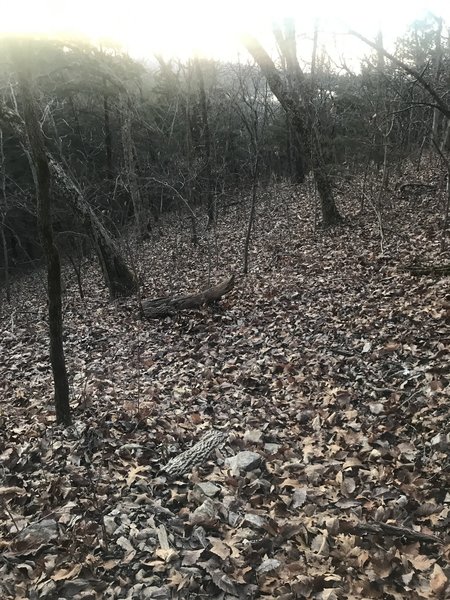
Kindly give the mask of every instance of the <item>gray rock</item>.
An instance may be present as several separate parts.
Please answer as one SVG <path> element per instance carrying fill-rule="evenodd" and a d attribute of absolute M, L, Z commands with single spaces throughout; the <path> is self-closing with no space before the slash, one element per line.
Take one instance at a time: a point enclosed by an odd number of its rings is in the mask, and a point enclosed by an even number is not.
<path fill-rule="evenodd" d="M 267 520 L 259 515 L 251 513 L 245 513 L 244 518 L 244 524 L 252 526 L 263 529 L 267 524 Z"/>
<path fill-rule="evenodd" d="M 272 454 L 276 454 L 279 450 L 281 446 L 279 445 L 281 444 L 271 443 L 265 443 L 264 445 L 264 449 L 267 453 Z"/>
<path fill-rule="evenodd" d="M 106 532 L 109 535 L 111 535 L 117 530 L 118 526 L 116 522 L 114 517 L 106 515 L 103 519 L 104 519 L 104 523 Z"/>
<path fill-rule="evenodd" d="M 17 534 L 17 539 L 21 541 L 25 541 L 32 546 L 36 546 L 42 544 L 47 543 L 56 539 L 58 535 L 58 530 L 56 521 L 52 519 L 44 519 L 46 520 L 31 524 Z"/>
<path fill-rule="evenodd" d="M 248 442 L 257 444 L 261 443 L 262 437 L 263 434 L 261 430 L 255 429 L 251 429 L 253 430 L 247 430 L 244 434 L 244 438 L 243 436 L 244 441 L 248 443 Z"/>
<path fill-rule="evenodd" d="M 438 447 L 441 449 L 445 449 L 449 447 L 450 443 L 450 434 L 444 435 L 446 434 L 440 433 L 434 436 L 431 440 L 431 445 L 434 447 Z"/>
<path fill-rule="evenodd" d="M 143 600 L 152 599 L 156 599 L 163 600 L 168 599 L 171 597 L 169 588 L 165 586 L 162 587 L 150 586 L 141 590 L 141 596 L 140 596 Z"/>
<path fill-rule="evenodd" d="M 233 472 L 246 471 L 250 471 L 254 470 L 260 466 L 262 458 L 260 454 L 254 452 L 248 451 L 242 451 L 232 457 L 226 459 L 226 464 L 230 467 Z"/>
<path fill-rule="evenodd" d="M 277 570 L 281 566 L 281 562 L 279 560 L 275 559 L 266 559 L 261 563 L 257 569 L 257 573 L 262 574 L 272 573 L 273 572 Z"/>
<path fill-rule="evenodd" d="M 202 482 L 195 485 L 193 490 L 195 495 L 201 498 L 207 497 L 211 498 L 217 495 L 221 490 L 221 488 L 213 483 L 208 481 L 206 482 Z"/>

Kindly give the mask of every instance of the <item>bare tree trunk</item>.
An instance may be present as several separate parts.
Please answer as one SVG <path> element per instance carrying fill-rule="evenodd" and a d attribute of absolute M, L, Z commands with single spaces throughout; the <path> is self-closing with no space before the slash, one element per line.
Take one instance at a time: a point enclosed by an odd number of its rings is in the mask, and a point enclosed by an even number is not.
<path fill-rule="evenodd" d="M 202 122 L 204 149 L 204 156 L 205 164 L 204 168 L 206 176 L 206 194 L 207 204 L 208 226 L 209 227 L 213 225 L 215 221 L 215 210 L 212 186 L 211 152 L 211 141 L 208 114 L 207 101 L 203 74 L 198 57 L 195 57 L 194 62 L 195 70 L 198 82 L 199 88 L 200 107 L 202 118 Z"/>
<path fill-rule="evenodd" d="M 71 93 L 68 98 L 69 104 L 72 112 L 75 128 L 76 136 L 79 141 L 81 145 L 83 155 L 86 160 L 87 154 L 85 145 L 84 140 L 83 132 L 80 123 L 73 96 Z"/>
<path fill-rule="evenodd" d="M 134 293 L 138 286 L 132 271 L 125 262 L 114 241 L 84 197 L 81 191 L 72 179 L 50 153 L 46 152 L 47 159 L 52 176 L 54 188 L 60 197 L 65 200 L 83 224 L 94 242 L 94 247 L 111 297 L 128 296 Z M 24 128 L 24 123 L 18 113 L 10 109 L 4 104 L 0 104 L 0 119 L 8 123 L 24 146 L 26 150 L 27 138 Z M 26 152 L 28 159 L 31 163 L 31 155 L 27 150 Z"/>
<path fill-rule="evenodd" d="M 319 196 L 321 201 L 322 225 L 325 228 L 338 224 L 342 219 L 335 205 L 329 177 L 324 166 L 319 159 L 315 159 L 314 172 L 314 176 Z"/>
<path fill-rule="evenodd" d="M 297 90 L 290 92 L 288 88 L 283 82 L 274 63 L 257 39 L 250 37 L 245 37 L 244 42 L 248 50 L 261 69 L 266 78 L 272 92 L 277 98 L 284 109 L 290 117 L 291 121 L 295 127 L 297 138 L 302 144 L 305 156 L 308 143 L 307 128 L 303 117 L 300 99 Z M 323 228 L 335 225 L 342 220 L 335 204 L 330 180 L 324 164 L 320 139 L 313 133 L 311 142 L 313 146 L 313 170 L 318 192 L 321 199 Z M 292 79 L 296 85 L 301 85 L 302 76 L 294 50 L 292 38 L 292 26 L 287 37 L 280 37 L 281 47 L 286 53 L 287 66 L 291 65 Z M 312 122 L 311 115 L 308 120 Z"/>
<path fill-rule="evenodd" d="M 107 95 L 105 92 L 103 101 L 104 119 L 104 134 L 105 148 L 106 168 L 107 178 L 112 180 L 113 174 L 112 151 L 112 137 L 110 123 L 110 109 Z M 106 85 L 105 79 L 104 84 Z"/>
<path fill-rule="evenodd" d="M 256 206 L 258 183 L 259 160 L 259 156 L 257 153 L 255 160 L 252 171 L 252 195 L 249 219 L 248 221 L 247 230 L 244 247 L 244 258 L 243 273 L 246 274 L 248 273 L 248 261 L 249 249 L 254 220 L 255 218 Z"/>
<path fill-rule="evenodd" d="M 54 383 L 54 397 L 57 422 L 68 426 L 71 422 L 69 398 L 69 388 L 64 355 L 61 286 L 61 274 L 59 253 L 54 241 L 51 216 L 51 197 L 50 192 L 51 178 L 49 164 L 45 148 L 43 135 L 38 120 L 36 105 L 28 75 L 25 71 L 26 57 L 16 54 L 15 58 L 23 106 L 25 127 L 33 163 L 33 175 L 36 187 L 38 221 L 40 237 L 47 263 L 48 301 L 50 337 L 50 358 L 52 367 Z"/>
<path fill-rule="evenodd" d="M 441 41 L 443 22 L 442 18 L 437 18 L 437 28 L 435 38 L 434 69 L 434 81 L 437 88 L 438 86 L 441 72 L 442 58 L 442 45 Z M 431 145 L 438 144 L 439 136 L 439 126 L 442 117 L 440 111 L 436 108 L 433 109 L 433 118 L 431 136 Z"/>
<path fill-rule="evenodd" d="M 5 224 L 7 212 L 6 180 L 5 165 L 5 159 L 3 141 L 3 133 L 0 128 L 0 170 L 2 175 L 0 203 L 0 234 L 2 247 L 4 270 L 4 282 L 7 302 L 10 302 L 11 298 L 9 274 L 9 259 L 5 229 Z"/>
<path fill-rule="evenodd" d="M 191 75 L 190 62 L 189 67 L 188 86 L 186 104 L 186 156 L 188 176 L 186 180 L 187 202 L 190 208 L 192 205 L 192 179 L 191 175 L 193 150 L 192 152 L 192 133 L 191 129 L 192 125 L 191 102 Z M 191 241 L 194 246 L 198 246 L 198 239 L 195 214 L 190 211 L 189 216 L 191 223 Z"/>
<path fill-rule="evenodd" d="M 256 38 L 248 36 L 243 39 L 244 44 L 251 55 L 260 68 L 267 81 L 272 92 L 278 100 L 285 111 L 292 125 L 297 147 L 299 149 L 298 166 L 298 174 L 299 180 L 303 181 L 306 174 L 306 159 L 308 143 L 307 134 L 307 129 L 304 120 L 297 98 L 291 94 L 283 82 L 274 63 L 268 54 Z"/>
<path fill-rule="evenodd" d="M 50 167 L 57 191 L 64 198 L 81 220 L 94 243 L 94 248 L 98 257 L 104 278 L 112 298 L 132 295 L 137 289 L 137 283 L 132 271 L 121 256 L 116 244 L 85 199 L 81 191 L 76 184 L 64 170 L 60 164 L 50 158 Z"/>
<path fill-rule="evenodd" d="M 122 141 L 127 180 L 129 188 L 129 192 L 131 197 L 138 236 L 141 238 L 147 234 L 146 226 L 141 194 L 140 193 L 133 143 L 131 128 L 131 105 L 129 99 L 122 102 Z"/>
<path fill-rule="evenodd" d="M 442 142 L 440 148 L 442 153 L 446 153 L 444 152 L 448 149 L 450 138 L 450 119 L 446 119 L 446 121 L 445 130 L 442 138 Z"/>

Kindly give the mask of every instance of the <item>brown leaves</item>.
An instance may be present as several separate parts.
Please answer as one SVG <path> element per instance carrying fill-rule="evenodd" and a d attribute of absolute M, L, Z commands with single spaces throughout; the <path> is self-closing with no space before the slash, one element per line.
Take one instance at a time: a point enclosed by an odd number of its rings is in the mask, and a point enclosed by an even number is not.
<path fill-rule="evenodd" d="M 225 310 L 211 309 L 145 325 L 132 317 L 134 305 L 112 305 L 100 298 L 94 270 L 88 274 L 93 292 L 84 305 L 72 299 L 66 310 L 67 352 L 72 380 L 75 427 L 64 431 L 53 425 L 45 323 L 29 321 L 38 304 L 34 297 L 17 310 L 15 334 L 0 342 L 6 349 L 0 371 L 0 391 L 7 404 L 1 416 L 5 435 L 0 447 L 3 479 L 0 496 L 2 550 L 8 560 L 0 566 L 0 595 L 7 597 L 6 588 L 28 598 L 32 588 L 41 599 L 91 593 L 103 579 L 107 598 L 149 597 L 265 597 L 327 599 L 446 597 L 449 589 L 447 563 L 450 559 L 449 500 L 445 469 L 448 459 L 448 374 L 443 369 L 450 359 L 440 307 L 446 291 L 443 282 L 412 279 L 395 268 L 420 238 L 416 216 L 408 222 L 402 214 L 402 237 L 392 228 L 392 258 L 380 257 L 369 219 L 332 233 L 310 232 L 308 199 L 292 202 L 287 192 L 277 190 L 277 202 L 262 206 L 255 239 L 255 272 L 242 281 Z M 162 295 L 202 287 L 208 266 L 204 247 L 193 249 L 178 226 L 167 226 L 162 237 L 145 250 L 145 264 L 153 267 L 146 284 L 150 293 Z M 229 441 L 183 475 L 168 481 L 159 469 L 196 443 L 206 431 L 217 428 L 230 434 Z M 239 260 L 241 244 L 241 217 L 217 230 L 221 263 Z M 283 246 L 286 256 L 274 271 L 272 263 L 274 245 Z M 177 249 L 170 275 L 162 257 L 173 254 L 175 240 Z M 294 225 L 286 215 L 301 214 Z"/>

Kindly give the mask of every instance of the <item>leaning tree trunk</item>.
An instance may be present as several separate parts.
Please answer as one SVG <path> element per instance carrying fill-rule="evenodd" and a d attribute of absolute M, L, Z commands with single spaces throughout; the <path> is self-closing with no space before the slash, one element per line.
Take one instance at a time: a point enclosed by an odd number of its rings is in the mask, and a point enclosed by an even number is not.
<path fill-rule="evenodd" d="M 95 250 L 98 257 L 105 281 L 110 292 L 112 298 L 132 295 L 137 289 L 137 282 L 131 270 L 126 263 L 120 253 L 115 242 L 87 202 L 79 188 L 58 162 L 51 158 L 50 166 L 57 190 L 60 195 L 71 207 L 74 212 L 79 216 L 93 241 Z"/>
<path fill-rule="evenodd" d="M 25 127 L 32 160 L 32 169 L 36 187 L 38 222 L 40 237 L 47 264 L 48 302 L 50 338 L 50 357 L 54 382 L 54 397 L 57 422 L 68 426 L 71 422 L 69 398 L 69 389 L 63 345 L 63 332 L 61 286 L 61 273 L 59 252 L 54 242 L 51 214 L 51 203 L 50 190 L 51 178 L 49 164 L 44 143 L 44 138 L 39 123 L 36 106 L 28 76 L 23 71 L 23 64 L 27 58 L 16 56 L 19 84 L 23 106 Z"/>
<path fill-rule="evenodd" d="M 46 156 L 51 173 L 55 192 L 66 202 L 83 224 L 94 243 L 94 247 L 99 260 L 103 275 L 111 297 L 129 296 L 137 290 L 137 283 L 132 271 L 126 263 L 114 241 L 84 197 L 81 191 L 59 163 L 54 159 L 50 153 L 46 151 Z M 4 103 L 0 103 L 0 120 L 10 125 L 22 144 L 27 145 L 27 137 L 24 127 L 24 122 L 18 113 L 7 107 Z M 27 153 L 28 159 L 31 160 L 29 153 Z"/>
<path fill-rule="evenodd" d="M 297 99 L 289 91 L 282 80 L 274 63 L 259 41 L 252 37 L 246 36 L 243 41 L 247 49 L 255 61 L 259 66 L 273 94 L 277 98 L 285 112 L 292 126 L 292 131 L 295 136 L 295 144 L 299 154 L 298 159 L 297 173 L 299 182 L 303 182 L 306 174 L 306 160 L 308 143 L 307 138 L 307 129 Z"/>

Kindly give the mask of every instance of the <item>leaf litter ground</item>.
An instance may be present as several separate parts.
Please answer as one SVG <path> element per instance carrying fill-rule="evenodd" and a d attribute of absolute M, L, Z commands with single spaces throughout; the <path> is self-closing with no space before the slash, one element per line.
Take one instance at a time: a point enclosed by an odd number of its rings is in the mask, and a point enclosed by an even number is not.
<path fill-rule="evenodd" d="M 94 265 L 84 268 L 86 299 L 80 301 L 73 276 L 68 272 L 64 309 L 66 349 L 75 425 L 65 430 L 55 426 L 49 366 L 45 300 L 41 273 L 16 281 L 12 306 L 3 306 L 0 377 L 1 409 L 0 580 L 1 598 L 317 598 L 446 598 L 450 592 L 449 391 L 450 357 L 450 278 L 412 277 L 404 267 L 412 261 L 445 263 L 449 256 L 439 254 L 439 196 L 414 199 L 392 196 L 384 213 L 384 254 L 380 250 L 379 228 L 370 207 L 333 231 L 314 230 L 311 196 L 281 184 L 260 195 L 250 260 L 250 276 L 240 277 L 245 223 L 242 206 L 231 208 L 196 249 L 191 246 L 187 221 L 166 221 L 134 258 L 142 274 L 145 296 L 196 291 L 237 271 L 237 286 L 219 305 L 159 321 L 138 320 L 136 301 L 109 303 Z M 193 444 L 212 427 L 228 432 L 227 442 L 188 476 L 172 482 L 161 471 L 161 466 Z M 226 461 L 243 450 L 256 452 L 262 459 L 246 471 Z M 340 205 L 346 215 L 356 215 L 357 201 L 351 188 L 342 190 Z"/>

